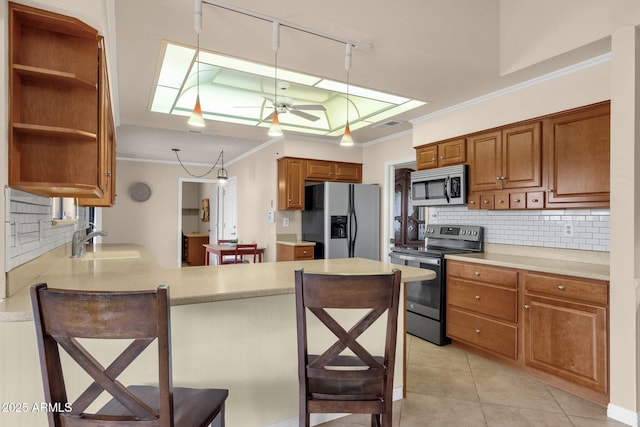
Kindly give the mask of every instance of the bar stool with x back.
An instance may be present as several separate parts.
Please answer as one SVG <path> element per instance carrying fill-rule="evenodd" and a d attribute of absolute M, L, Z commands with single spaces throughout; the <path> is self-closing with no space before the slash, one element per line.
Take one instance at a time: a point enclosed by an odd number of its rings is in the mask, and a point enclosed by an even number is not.
<path fill-rule="evenodd" d="M 400 281 L 401 272 L 395 269 L 392 273 L 371 275 L 311 274 L 298 269 L 295 273 L 299 379 L 299 426 L 309 426 L 310 413 L 358 413 L 371 414 L 371 426 L 391 427 L 393 382 L 397 334 L 397 327 Z M 311 342 L 307 328 L 307 312 L 312 313 L 339 339 L 320 355 L 308 354 Z M 380 341 L 384 341 L 384 355 L 373 355 L 357 339 L 378 319 L 386 313 L 386 332 Z M 364 317 L 347 331 L 341 326 L 332 310 L 327 309 L 365 310 Z M 353 355 L 342 355 L 343 351 L 348 348 Z"/>
<path fill-rule="evenodd" d="M 170 336 L 170 314 L 168 288 L 162 285 L 153 291 L 114 292 L 79 291 L 48 289 L 46 283 L 30 287 L 46 402 L 61 411 L 48 412 L 49 427 L 204 427 L 213 422 L 217 426 L 224 426 L 224 410 L 228 389 L 201 389 L 172 387 Z M 117 378 L 156 338 L 158 347 L 159 386 L 124 386 Z M 59 347 L 63 348 L 80 367 L 93 378 L 93 383 L 72 403 L 68 401 L 64 375 L 62 370 Z M 106 368 L 78 341 L 83 338 L 132 340 L 121 354 Z M 104 390 L 114 397 L 97 412 L 85 412 Z"/>

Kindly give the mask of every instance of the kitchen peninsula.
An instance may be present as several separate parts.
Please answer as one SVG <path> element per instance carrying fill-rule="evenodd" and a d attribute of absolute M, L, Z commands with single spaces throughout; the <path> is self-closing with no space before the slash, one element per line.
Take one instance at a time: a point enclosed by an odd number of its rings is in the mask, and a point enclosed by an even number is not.
<path fill-rule="evenodd" d="M 169 285 L 171 301 L 173 377 L 175 386 L 206 387 L 211 386 L 228 388 L 230 392 L 227 408 L 227 425 L 261 426 L 290 421 L 296 418 L 298 401 L 294 283 L 294 270 L 302 268 L 310 272 L 343 273 L 385 273 L 399 267 L 403 281 L 431 279 L 431 271 L 356 258 L 352 259 L 318 260 L 166 269 L 159 268 L 143 247 L 132 245 L 102 245 L 78 259 L 69 259 L 67 254 L 56 259 L 37 277 L 29 279 L 29 283 L 46 282 L 50 287 L 110 290 L 153 289 L 161 284 Z M 40 371 L 27 286 L 9 298 L 0 302 L 0 338 L 6 351 L 0 352 L 0 362 L 11 376 L 2 381 L 12 387 L 1 387 L 0 402 L 25 404 L 30 408 L 43 401 Z M 149 352 L 121 376 L 123 381 L 156 382 L 155 353 Z M 28 411 L 24 413 L 2 413 L 0 426 L 42 426 L 46 414 Z M 398 392 L 403 385 L 402 366 L 404 358 L 403 339 L 398 341 L 398 352 L 394 385 Z M 107 358 L 118 347 L 118 343 L 91 343 L 90 349 Z M 89 379 L 79 377 L 69 387 L 75 391 Z"/>

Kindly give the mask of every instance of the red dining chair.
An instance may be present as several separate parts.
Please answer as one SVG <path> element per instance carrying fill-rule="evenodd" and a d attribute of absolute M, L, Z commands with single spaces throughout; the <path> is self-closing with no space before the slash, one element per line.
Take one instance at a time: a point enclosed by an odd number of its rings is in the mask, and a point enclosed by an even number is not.
<path fill-rule="evenodd" d="M 221 256 L 219 260 L 218 259 L 219 264 L 232 264 L 236 263 L 235 260 L 235 256 L 229 256 Z M 231 239 L 219 239 L 218 241 L 218 245 L 222 245 L 231 243 Z"/>
<path fill-rule="evenodd" d="M 250 262 L 244 257 L 253 257 L 252 263 L 257 263 L 259 253 L 257 249 L 257 244 L 237 244 L 235 251 L 234 262 L 235 264 L 242 263 L 246 263 Z"/>

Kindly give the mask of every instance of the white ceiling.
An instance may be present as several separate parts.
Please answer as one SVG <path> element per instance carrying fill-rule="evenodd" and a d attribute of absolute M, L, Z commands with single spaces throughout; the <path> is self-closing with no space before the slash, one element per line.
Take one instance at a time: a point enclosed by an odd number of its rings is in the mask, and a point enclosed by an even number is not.
<path fill-rule="evenodd" d="M 427 105 L 392 118 L 403 123 L 393 127 L 377 128 L 371 126 L 352 132 L 356 142 L 367 142 L 410 129 L 409 120 L 442 110 L 465 101 L 538 76 L 580 59 L 593 56 L 602 45 L 567 56 L 563 56 L 506 75 L 500 76 L 500 0 L 403 0 L 396 2 L 381 0 L 325 0 L 321 3 L 298 0 L 227 0 L 228 4 L 349 40 L 366 42 L 374 46 L 368 51 L 354 50 L 350 79 L 351 84 L 427 102 Z M 269 140 L 266 128 L 209 121 L 203 134 L 189 133 L 185 118 L 149 112 L 149 107 L 163 39 L 195 46 L 194 15 L 194 0 L 115 0 L 116 44 L 110 48 L 117 55 L 110 62 L 117 67 L 117 75 L 111 78 L 117 83 L 118 116 L 118 156 L 159 160 L 176 160 L 171 148 L 180 148 L 183 161 L 198 163 L 213 163 L 222 148 L 227 162 Z M 205 4 L 200 44 L 202 49 L 273 65 L 272 23 Z M 341 81 L 345 80 L 344 45 L 282 26 L 280 33 L 279 67 Z M 337 138 L 327 138 L 331 142 L 337 142 Z"/>

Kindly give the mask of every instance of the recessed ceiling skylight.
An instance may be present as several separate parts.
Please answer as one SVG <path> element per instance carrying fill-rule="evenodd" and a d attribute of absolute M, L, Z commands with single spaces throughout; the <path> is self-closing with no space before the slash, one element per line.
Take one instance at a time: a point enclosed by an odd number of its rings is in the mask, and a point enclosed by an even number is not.
<path fill-rule="evenodd" d="M 274 67 L 209 52 L 200 49 L 200 98 L 203 114 L 206 119 L 256 126 L 270 127 L 274 107 L 278 109 L 280 123 L 284 130 L 320 135 L 337 136 L 343 134 L 346 117 L 346 83 L 330 80 L 278 68 L 278 83 L 274 86 Z M 161 66 L 151 104 L 151 111 L 188 117 L 192 111 L 196 96 L 197 49 L 164 41 L 163 45 Z M 349 118 L 352 131 L 375 123 L 425 104 L 424 102 L 384 93 L 349 84 Z M 274 97 L 274 89 L 277 85 L 277 93 Z"/>

